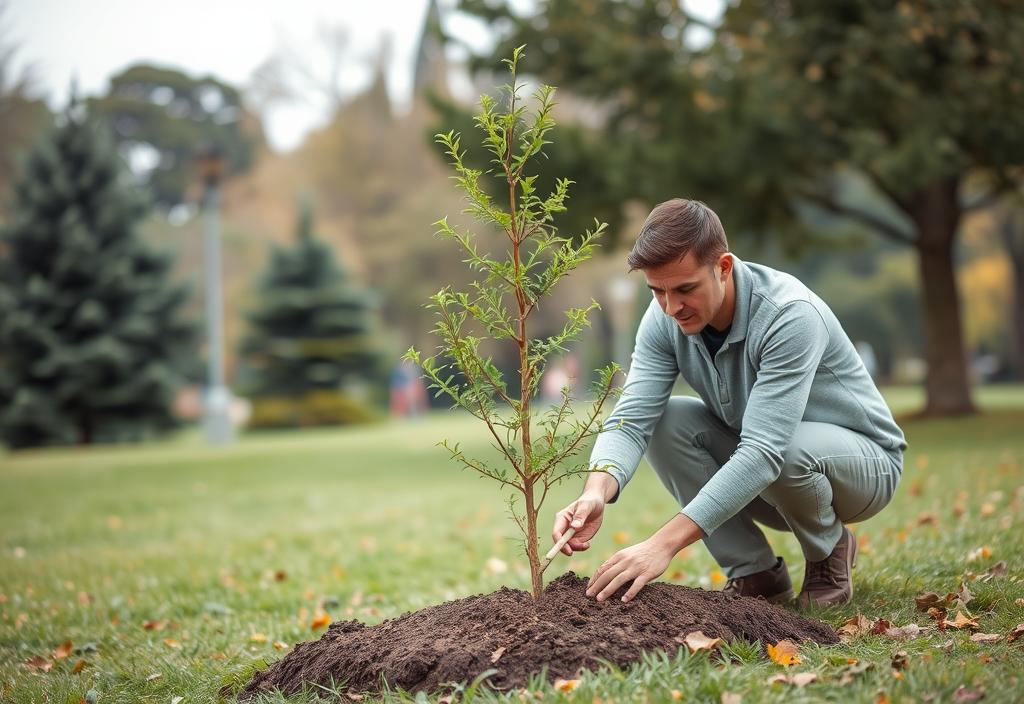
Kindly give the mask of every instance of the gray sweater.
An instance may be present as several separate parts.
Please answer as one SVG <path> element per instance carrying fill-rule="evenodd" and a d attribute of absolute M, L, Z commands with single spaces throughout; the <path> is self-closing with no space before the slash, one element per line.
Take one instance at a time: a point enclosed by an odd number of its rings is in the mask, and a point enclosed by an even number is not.
<path fill-rule="evenodd" d="M 590 457 L 591 467 L 605 467 L 620 485 L 612 503 L 635 472 L 679 375 L 698 393 L 710 411 L 738 433 L 741 441 L 733 455 L 681 511 L 709 535 L 778 478 L 785 453 L 799 421 L 832 423 L 863 434 L 889 453 L 900 468 L 906 440 L 851 342 L 830 308 L 795 277 L 762 265 L 742 262 L 733 254 L 736 301 L 730 333 L 712 361 L 699 334 L 687 336 L 653 298 L 641 322 L 623 392 L 598 437 Z"/>

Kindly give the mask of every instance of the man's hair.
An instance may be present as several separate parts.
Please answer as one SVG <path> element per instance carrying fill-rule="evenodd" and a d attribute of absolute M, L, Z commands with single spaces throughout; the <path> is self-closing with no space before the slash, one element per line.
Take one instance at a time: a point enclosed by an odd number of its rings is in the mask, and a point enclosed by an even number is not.
<path fill-rule="evenodd" d="M 728 244 L 724 230 L 719 218 L 707 205 L 700 201 L 677 198 L 659 204 L 649 214 L 627 259 L 629 271 L 659 266 L 682 259 L 688 252 L 692 252 L 699 264 L 711 264 L 723 253 L 728 252 Z"/>

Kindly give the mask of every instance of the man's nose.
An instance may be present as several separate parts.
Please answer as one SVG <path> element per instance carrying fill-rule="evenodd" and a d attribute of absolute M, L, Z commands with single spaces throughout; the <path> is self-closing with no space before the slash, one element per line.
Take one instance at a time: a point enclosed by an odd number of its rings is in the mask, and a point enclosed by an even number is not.
<path fill-rule="evenodd" d="M 672 295 L 672 294 L 666 294 L 666 301 L 665 312 L 674 318 L 683 308 L 681 297 Z"/>

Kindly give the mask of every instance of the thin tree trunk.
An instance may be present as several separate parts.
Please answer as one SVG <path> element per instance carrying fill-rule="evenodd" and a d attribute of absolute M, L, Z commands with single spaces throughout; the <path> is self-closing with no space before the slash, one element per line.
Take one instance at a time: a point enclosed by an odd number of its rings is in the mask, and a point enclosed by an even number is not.
<path fill-rule="evenodd" d="M 907 212 L 917 226 L 918 238 L 916 244 L 920 265 L 927 369 L 925 415 L 938 416 L 964 415 L 977 412 L 971 395 L 953 256 L 955 238 L 961 214 L 958 202 L 958 180 L 950 179 L 935 184 L 919 192 L 907 202 Z"/>
<path fill-rule="evenodd" d="M 1011 337 L 1013 359 L 1012 365 L 1015 378 L 1024 380 L 1024 227 L 1019 226 L 1022 220 L 1018 213 L 1008 207 L 1000 226 L 1000 234 L 1006 248 L 1012 267 L 1011 299 L 1013 326 Z"/>

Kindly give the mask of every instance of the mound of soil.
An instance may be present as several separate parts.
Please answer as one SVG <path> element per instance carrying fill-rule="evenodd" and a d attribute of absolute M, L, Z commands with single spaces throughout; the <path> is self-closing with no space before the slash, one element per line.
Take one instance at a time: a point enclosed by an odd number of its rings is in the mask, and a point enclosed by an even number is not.
<path fill-rule="evenodd" d="M 254 676 L 238 697 L 243 700 L 277 688 L 287 694 L 296 693 L 305 681 L 326 686 L 344 680 L 350 693 L 380 691 L 382 675 L 390 687 L 435 692 L 444 683 L 468 681 L 491 667 L 498 671 L 487 680 L 492 688 L 503 690 L 526 685 L 529 676 L 547 666 L 548 679 L 571 678 L 583 670 L 598 669 L 600 657 L 624 667 L 639 660 L 642 652 L 659 649 L 674 653 L 688 633 L 699 630 L 727 641 L 741 638 L 766 644 L 785 639 L 831 644 L 839 640 L 832 627 L 806 618 L 759 598 L 742 597 L 666 583 L 649 584 L 629 604 L 620 601 L 626 585 L 613 598 L 600 602 L 585 595 L 586 581 L 569 571 L 549 584 L 536 604 L 527 592 L 504 587 L 495 592 L 447 602 L 370 626 L 354 620 L 334 622 L 319 640 L 300 643 L 282 659 Z"/>

